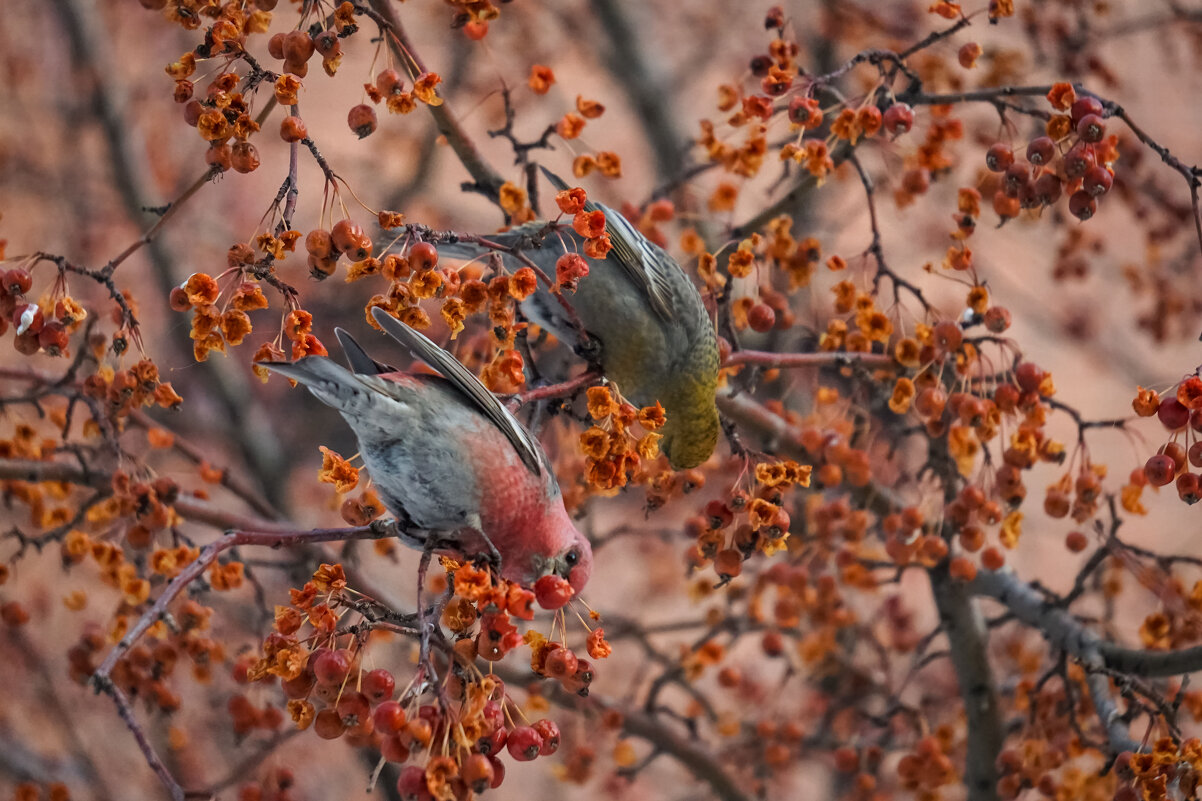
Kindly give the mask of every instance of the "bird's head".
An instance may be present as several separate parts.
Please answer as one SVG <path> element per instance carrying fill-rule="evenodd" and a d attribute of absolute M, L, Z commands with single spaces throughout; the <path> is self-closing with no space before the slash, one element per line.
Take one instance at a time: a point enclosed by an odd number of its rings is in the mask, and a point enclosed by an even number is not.
<path fill-rule="evenodd" d="M 531 587 L 537 579 L 547 575 L 555 575 L 567 580 L 577 595 L 581 592 L 590 579 L 593 568 L 593 555 L 590 542 L 577 528 L 560 502 L 558 512 L 548 517 L 549 528 L 546 535 L 534 538 L 542 544 L 535 553 L 530 555 L 522 571 L 525 575 L 511 577 Z"/>

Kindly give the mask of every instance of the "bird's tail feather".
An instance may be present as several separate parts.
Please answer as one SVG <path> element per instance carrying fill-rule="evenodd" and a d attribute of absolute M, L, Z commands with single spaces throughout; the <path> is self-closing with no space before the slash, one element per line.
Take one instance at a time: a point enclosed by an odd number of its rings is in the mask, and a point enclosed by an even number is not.
<path fill-rule="evenodd" d="M 363 410 L 371 401 L 371 389 L 350 372 L 328 358 L 317 356 L 309 356 L 295 362 L 262 362 L 261 365 L 307 387 L 312 394 L 327 405 L 340 411 L 354 414 Z"/>

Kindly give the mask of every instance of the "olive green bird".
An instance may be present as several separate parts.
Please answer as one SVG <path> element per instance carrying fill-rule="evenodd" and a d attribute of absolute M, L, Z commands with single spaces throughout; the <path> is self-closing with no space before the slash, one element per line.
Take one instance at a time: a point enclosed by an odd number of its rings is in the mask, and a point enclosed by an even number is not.
<path fill-rule="evenodd" d="M 719 416 L 715 401 L 720 364 L 716 333 L 698 290 L 670 255 L 646 238 L 618 212 L 602 204 L 587 201 L 585 211 L 603 210 L 612 249 L 603 261 L 589 260 L 590 273 L 581 279 L 575 292 L 564 293 L 586 332 L 600 343 L 599 361 L 605 375 L 625 397 L 641 407 L 661 403 L 667 415 L 660 445 L 675 470 L 696 467 L 714 452 L 720 429 Z M 581 253 L 584 240 L 570 228 L 562 228 L 531 244 L 530 239 L 546 229 L 546 222 L 532 222 L 487 238 L 505 246 L 527 246 L 523 253 L 552 277 L 557 260 L 567 247 Z M 569 344 L 578 341 L 577 329 L 558 299 L 542 286 L 521 305 L 527 317 Z M 447 256 L 476 257 L 488 251 L 481 246 L 463 242 L 438 246 Z M 569 189 L 567 183 L 544 168 L 543 172 L 558 191 Z M 509 266 L 517 270 L 522 264 L 506 255 Z"/>

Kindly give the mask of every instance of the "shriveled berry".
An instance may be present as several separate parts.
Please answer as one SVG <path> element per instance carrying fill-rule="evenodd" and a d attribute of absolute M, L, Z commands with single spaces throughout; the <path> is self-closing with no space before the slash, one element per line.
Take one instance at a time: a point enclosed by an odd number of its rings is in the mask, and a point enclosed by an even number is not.
<path fill-rule="evenodd" d="M 560 730 L 558 726 L 555 722 L 548 719 L 540 719 L 533 724 L 533 728 L 542 738 L 542 745 L 539 752 L 541 756 L 552 756 L 558 749 L 560 744 L 561 736 Z"/>
<path fill-rule="evenodd" d="M 376 130 L 378 122 L 376 112 L 369 104 L 358 104 L 350 109 L 348 116 L 348 126 L 361 140 Z"/>
<path fill-rule="evenodd" d="M 333 30 L 325 30 L 313 37 L 314 49 L 318 54 L 327 59 L 334 58 L 342 52 L 340 43 L 337 32 Z"/>
<path fill-rule="evenodd" d="M 237 142 L 232 145 L 230 163 L 235 171 L 243 174 L 252 172 L 260 166 L 260 159 L 255 146 L 249 142 Z"/>
<path fill-rule="evenodd" d="M 298 116 L 290 115 L 281 120 L 280 133 L 281 138 L 286 142 L 298 142 L 308 137 L 307 128 L 303 119 Z"/>
<path fill-rule="evenodd" d="M 315 50 L 314 42 L 308 32 L 300 30 L 294 30 L 286 34 L 281 49 L 285 59 L 296 64 L 303 64 L 312 56 Z"/>

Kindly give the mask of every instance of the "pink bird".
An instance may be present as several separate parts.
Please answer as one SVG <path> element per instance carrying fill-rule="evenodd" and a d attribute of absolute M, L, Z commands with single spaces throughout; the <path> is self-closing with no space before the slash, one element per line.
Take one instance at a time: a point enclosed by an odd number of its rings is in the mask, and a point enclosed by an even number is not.
<path fill-rule="evenodd" d="M 569 518 L 549 459 L 535 438 L 468 369 L 429 339 L 376 307 L 372 315 L 386 332 L 443 376 L 401 372 L 375 362 L 343 329 L 336 330 L 353 372 L 324 357 L 310 356 L 293 363 L 267 363 L 263 365 L 304 385 L 321 401 L 339 411 L 356 434 L 362 457 L 386 508 L 398 519 L 401 540 L 411 547 L 452 553 L 469 558 L 484 556 L 499 558 L 502 577 L 530 586 L 544 574 L 564 577 L 580 593 L 592 573 L 591 545 Z"/>

